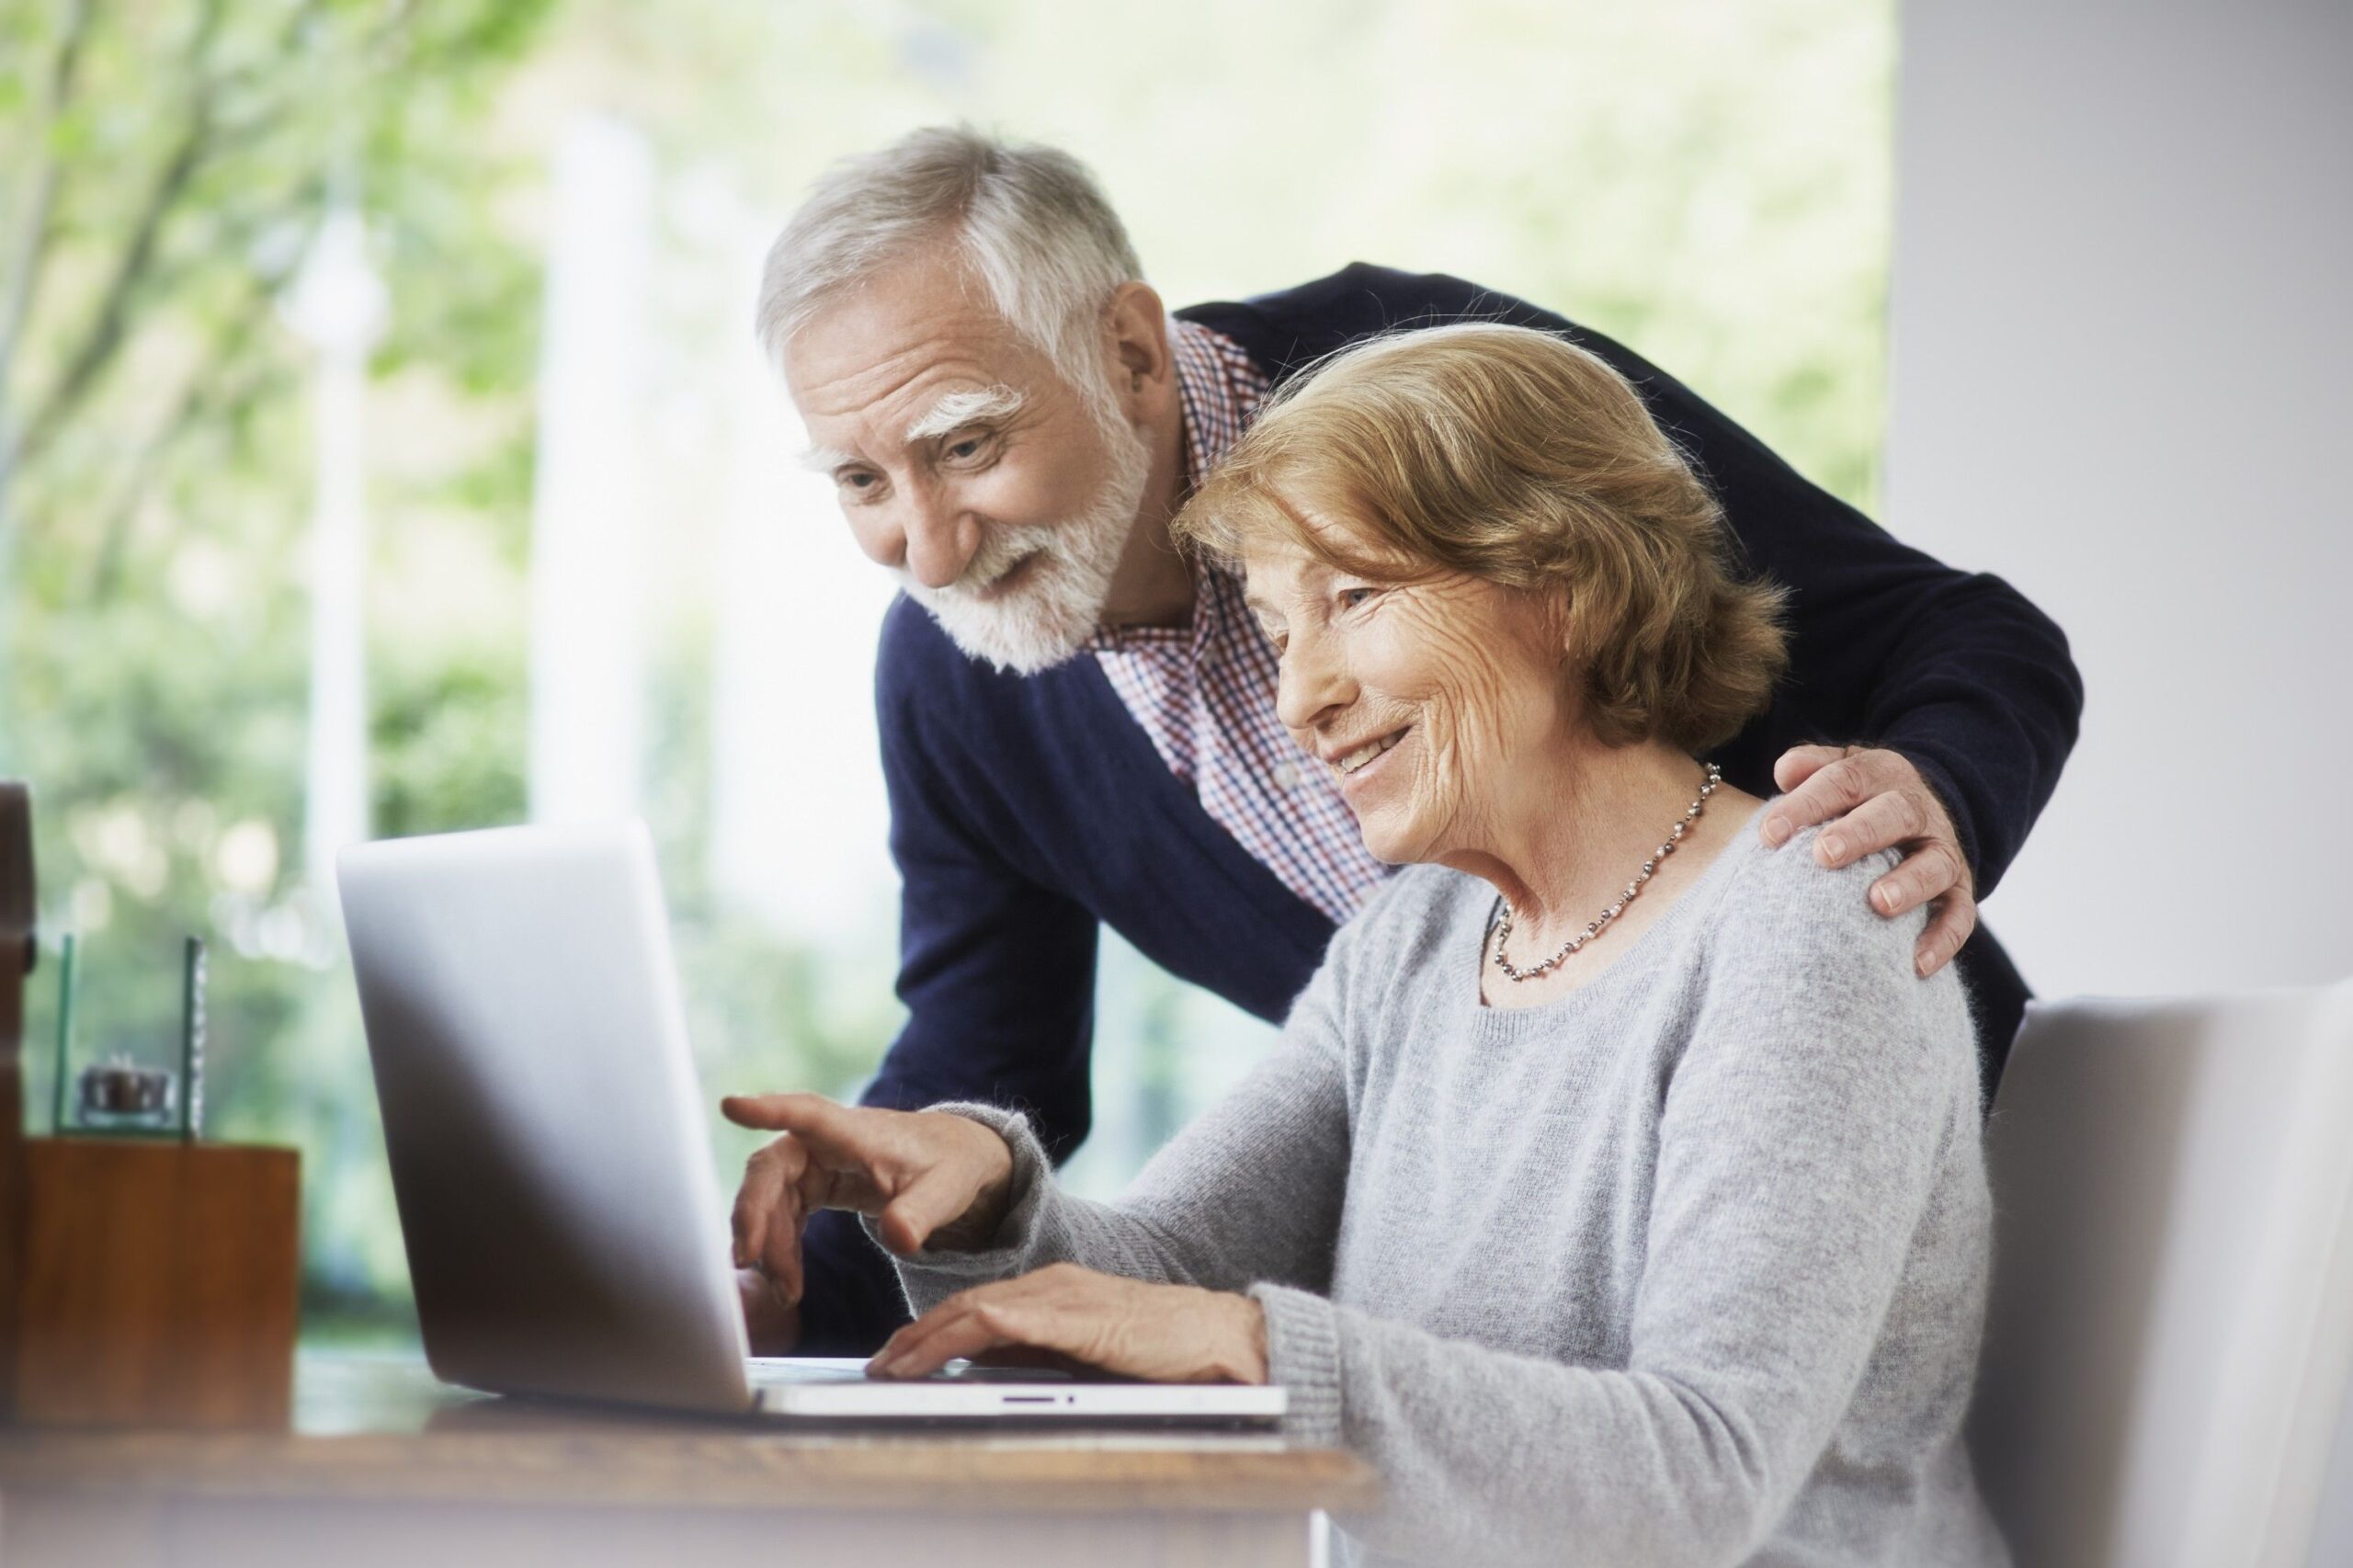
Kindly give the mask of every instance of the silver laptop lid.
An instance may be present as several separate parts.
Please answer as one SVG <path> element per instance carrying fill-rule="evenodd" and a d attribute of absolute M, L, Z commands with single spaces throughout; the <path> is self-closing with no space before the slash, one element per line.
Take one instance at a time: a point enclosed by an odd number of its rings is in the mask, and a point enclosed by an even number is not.
<path fill-rule="evenodd" d="M 737 1412 L 750 1407 L 745 1341 L 681 1006 L 652 844 L 642 823 L 497 830 L 355 846 L 338 858 L 341 895 L 427 1359 L 440 1379 L 486 1391 L 543 1393 Z"/>

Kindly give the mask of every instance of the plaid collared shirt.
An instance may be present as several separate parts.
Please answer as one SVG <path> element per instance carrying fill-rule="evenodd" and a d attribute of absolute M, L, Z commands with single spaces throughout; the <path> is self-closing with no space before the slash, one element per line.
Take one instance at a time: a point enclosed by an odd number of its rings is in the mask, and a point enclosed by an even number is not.
<path fill-rule="evenodd" d="M 1279 657 L 1245 605 L 1238 576 L 1196 561 L 1194 609 L 1189 626 L 1101 628 L 1087 644 L 1120 697 L 1175 775 L 1191 787 L 1206 812 L 1298 895 L 1339 924 L 1347 920 L 1390 872 L 1364 848 L 1355 820 L 1324 767 L 1297 745 L 1277 716 Z M 1266 398 L 1270 384 L 1237 344 L 1204 326 L 1172 320 L 1171 338 L 1185 428 L 1186 480 L 1188 488 L 1238 440 Z"/>

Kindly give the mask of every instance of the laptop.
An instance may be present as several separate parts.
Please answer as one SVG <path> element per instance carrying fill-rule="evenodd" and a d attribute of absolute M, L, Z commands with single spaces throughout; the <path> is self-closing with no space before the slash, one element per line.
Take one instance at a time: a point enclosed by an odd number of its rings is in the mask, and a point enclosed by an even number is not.
<path fill-rule="evenodd" d="M 822 1422 L 1165 1424 L 1262 1427 L 1280 1418 L 1287 1402 L 1280 1388 L 1103 1381 L 959 1363 L 933 1380 L 870 1381 L 860 1361 L 750 1358 L 729 1250 L 727 1211 L 713 1170 L 652 841 L 642 822 L 494 830 L 358 845 L 337 859 L 341 898 L 427 1362 L 441 1381 L 480 1391 Z"/>

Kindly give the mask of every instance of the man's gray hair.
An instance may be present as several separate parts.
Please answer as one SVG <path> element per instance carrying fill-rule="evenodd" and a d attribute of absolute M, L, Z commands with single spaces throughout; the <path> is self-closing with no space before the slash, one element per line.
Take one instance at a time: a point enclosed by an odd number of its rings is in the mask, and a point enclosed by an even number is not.
<path fill-rule="evenodd" d="M 844 160 L 822 179 L 770 246 L 763 270 L 756 331 L 772 363 L 779 362 L 793 335 L 836 294 L 927 244 L 952 243 L 1016 335 L 1049 356 L 1066 381 L 1094 403 L 1108 387 L 1101 358 L 1100 325 L 1115 290 L 1142 275 L 1124 228 L 1089 172 L 1076 158 L 1052 147 L 1001 142 L 965 127 L 919 129 L 881 151 Z"/>

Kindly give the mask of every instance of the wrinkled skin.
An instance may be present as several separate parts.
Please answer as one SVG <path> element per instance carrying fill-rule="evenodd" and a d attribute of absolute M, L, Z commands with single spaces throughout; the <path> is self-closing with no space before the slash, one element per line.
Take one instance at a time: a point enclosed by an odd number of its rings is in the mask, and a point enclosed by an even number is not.
<path fill-rule="evenodd" d="M 926 1377 L 955 1358 L 1071 1364 L 1154 1381 L 1264 1383 L 1267 1376 L 1264 1317 L 1256 1301 L 1240 1294 L 1135 1281 L 1064 1263 L 960 1292 L 897 1332 L 870 1364 L 872 1375 L 888 1378 Z"/>
<path fill-rule="evenodd" d="M 785 378 L 812 444 L 807 460 L 831 477 L 856 541 L 869 558 L 929 590 L 1024 592 L 1018 580 L 968 582 L 968 573 L 1006 564 L 991 559 L 990 536 L 1006 530 L 1060 529 L 1096 510 L 1114 468 L 1103 423 L 1044 353 L 1019 338 L 949 258 L 924 254 L 884 270 L 826 307 L 796 334 L 783 354 Z M 1182 619 L 1191 605 L 1191 577 L 1169 544 L 1165 526 L 1177 493 L 1182 424 L 1164 308 L 1156 294 L 1141 283 L 1123 287 L 1104 319 L 1101 372 L 1116 403 L 1112 422 L 1145 449 L 1148 472 L 1102 610 L 1109 620 Z M 1003 388 L 1021 404 L 1010 417 L 985 417 L 913 439 L 909 432 L 948 398 Z"/>
<path fill-rule="evenodd" d="M 1393 864 L 1447 860 L 1494 847 L 1512 835 L 1509 824 L 1552 797 L 1578 752 L 1563 719 L 1560 618 L 1535 597 L 1458 574 L 1404 582 L 1380 582 L 1342 573 L 1296 548 L 1269 545 L 1245 559 L 1248 600 L 1281 656 L 1278 714 L 1298 742 L 1332 768 L 1372 854 Z M 1332 766 L 1355 747 L 1394 736 L 1394 747 L 1352 774 Z"/>

